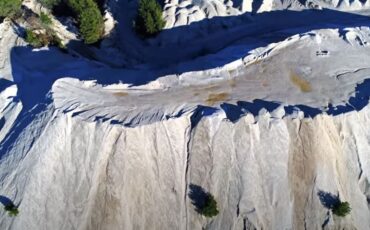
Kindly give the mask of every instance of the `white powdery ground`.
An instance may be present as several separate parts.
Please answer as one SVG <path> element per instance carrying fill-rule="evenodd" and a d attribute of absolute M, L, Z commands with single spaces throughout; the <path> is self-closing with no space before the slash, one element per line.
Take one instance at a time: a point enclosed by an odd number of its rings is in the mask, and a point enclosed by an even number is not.
<path fill-rule="evenodd" d="M 357 28 L 321 30 L 291 37 L 280 43 L 272 44 L 267 47 L 254 50 L 247 57 L 240 59 L 221 68 L 196 72 L 190 72 L 179 75 L 172 75 L 161 78 L 144 86 L 131 87 L 121 84 L 112 85 L 104 87 L 93 82 L 85 82 L 70 78 L 57 80 L 53 86 L 53 98 L 57 109 L 64 111 L 70 111 L 86 120 L 94 121 L 98 117 L 106 121 L 111 121 L 129 126 L 135 126 L 139 124 L 145 124 L 171 117 L 175 117 L 194 109 L 197 105 L 212 106 L 225 102 L 234 104 L 239 101 L 246 101 L 250 102 L 256 99 L 280 103 L 284 105 L 304 105 L 323 110 L 331 103 L 335 106 L 345 104 L 351 96 L 356 96 L 356 86 L 361 83 L 370 76 L 370 65 L 368 61 L 370 54 L 370 31 L 369 27 Z"/>
<path fill-rule="evenodd" d="M 246 109 L 235 115 L 225 107 L 208 116 L 214 109 L 205 107 L 203 114 L 193 112 L 198 105 L 218 107 L 222 102 L 252 101 L 256 99 L 279 102 L 283 105 L 304 104 L 324 111 L 329 104 L 344 104 L 350 96 L 356 96 L 355 88 L 370 75 L 370 31 L 368 27 L 324 29 L 292 36 L 281 42 L 253 50 L 245 57 L 219 68 L 162 77 L 145 85 L 131 86 L 124 84 L 102 86 L 91 81 L 83 81 L 79 79 L 108 77 L 121 74 L 123 81 L 151 71 L 113 70 L 108 67 L 51 51 L 43 55 L 41 50 L 29 53 L 21 49 L 1 55 L 4 65 L 0 72 L 1 76 L 18 83 L 0 90 L 1 120 L 5 121 L 1 131 L 0 162 L 1 194 L 11 198 L 19 206 L 20 214 L 14 219 L 4 214 L 0 216 L 0 229 L 202 229 L 319 229 L 323 226 L 333 229 L 369 229 L 370 169 L 369 145 L 370 135 L 368 128 L 370 107 L 336 116 L 321 114 L 312 119 L 303 117 L 301 112 L 286 114 L 282 106 L 269 113 L 263 110 L 255 117 Z M 196 213 L 189 195 L 189 184 L 197 184 L 214 194 L 219 206 L 220 214 L 212 220 L 206 219 Z M 318 195 L 320 191 L 333 193 L 351 204 L 352 213 L 344 218 L 335 217 L 322 205 Z M 51 87 L 50 104 L 39 104 L 17 118 L 22 106 L 30 107 L 24 85 L 33 93 L 48 86 L 50 80 L 66 77 L 58 80 Z M 216 62 L 231 50 L 226 49 L 220 53 L 179 64 L 180 70 L 204 61 Z M 16 36 L 4 32 L 5 38 L 0 41 L 5 46 L 14 46 Z M 294 34 L 294 29 L 273 32 L 266 39 L 283 34 Z M 244 113 L 248 114 L 234 122 L 229 122 L 230 115 L 240 116 Z M 239 41 L 239 47 L 247 46 L 249 41 Z"/>

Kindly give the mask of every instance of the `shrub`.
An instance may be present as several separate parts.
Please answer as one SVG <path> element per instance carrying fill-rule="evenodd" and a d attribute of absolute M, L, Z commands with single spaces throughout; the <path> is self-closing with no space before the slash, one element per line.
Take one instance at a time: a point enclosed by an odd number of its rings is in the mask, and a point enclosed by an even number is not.
<path fill-rule="evenodd" d="M 40 48 L 41 47 L 50 45 L 54 45 L 62 49 L 66 48 L 59 37 L 52 31 L 49 30 L 41 31 L 36 32 L 28 29 L 27 31 L 26 29 L 26 37 L 25 39 L 27 43 L 36 48 Z"/>
<path fill-rule="evenodd" d="M 103 33 L 103 18 L 97 4 L 94 0 L 68 0 L 68 4 L 78 16 L 80 32 L 86 44 L 91 44 L 97 42 L 101 37 Z"/>
<path fill-rule="evenodd" d="M 217 208 L 217 203 L 212 194 L 208 193 L 207 193 L 203 207 L 201 207 L 199 211 L 200 213 L 201 214 L 207 217 L 211 217 L 216 216 L 219 212 Z"/>
<path fill-rule="evenodd" d="M 86 10 L 81 13 L 79 17 L 80 21 L 80 31 L 83 37 L 86 44 L 91 44 L 96 42 L 100 39 L 103 32 L 103 19 L 98 8 L 87 8 Z"/>
<path fill-rule="evenodd" d="M 42 47 L 44 44 L 44 40 L 43 42 L 39 35 L 34 32 L 31 30 L 27 29 L 26 32 L 26 39 L 25 37 L 26 42 L 30 44 L 32 46 L 38 48 L 38 47 Z"/>
<path fill-rule="evenodd" d="M 12 17 L 17 13 L 18 13 L 21 7 L 22 0 L 0 0 L 0 17 Z"/>
<path fill-rule="evenodd" d="M 5 211 L 7 211 L 9 216 L 17 216 L 19 212 L 18 208 L 13 204 L 9 204 L 4 207 Z"/>
<path fill-rule="evenodd" d="M 140 0 L 139 4 L 138 13 L 135 23 L 135 27 L 138 33 L 142 34 L 141 35 L 149 37 L 154 36 L 160 32 L 164 27 L 165 26 L 165 22 L 162 16 L 162 9 L 158 2 L 155 0 Z"/>
<path fill-rule="evenodd" d="M 350 206 L 348 202 L 338 202 L 337 205 L 336 203 L 332 209 L 333 214 L 337 215 L 338 216 L 343 217 L 349 214 L 351 210 Z"/>
<path fill-rule="evenodd" d="M 64 50 L 68 48 L 63 44 L 63 43 L 61 39 L 56 35 L 53 35 L 53 45 L 55 45 L 59 48 Z"/>
<path fill-rule="evenodd" d="M 52 24 L 52 19 L 45 13 L 41 12 L 40 16 L 40 20 L 43 25 L 48 26 Z"/>
<path fill-rule="evenodd" d="M 61 3 L 61 0 L 39 0 L 39 1 L 41 4 L 42 5 L 47 8 L 50 9 L 51 9 L 55 6 L 56 6 Z"/>

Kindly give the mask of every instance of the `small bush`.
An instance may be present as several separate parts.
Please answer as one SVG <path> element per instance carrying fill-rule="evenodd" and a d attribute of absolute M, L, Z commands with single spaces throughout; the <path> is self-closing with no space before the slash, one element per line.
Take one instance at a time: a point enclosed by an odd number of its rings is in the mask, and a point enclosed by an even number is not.
<path fill-rule="evenodd" d="M 138 14 L 135 23 L 135 28 L 139 34 L 143 35 L 144 36 L 149 37 L 157 35 L 164 27 L 165 26 L 165 22 L 162 16 L 162 9 L 158 2 L 155 0 L 140 0 L 139 5 Z"/>
<path fill-rule="evenodd" d="M 98 7 L 97 3 L 93 0 L 68 0 L 68 4 L 78 16 L 80 32 L 86 44 L 92 44 L 98 41 L 102 37 L 104 25 L 103 21 L 103 17 Z"/>
<path fill-rule="evenodd" d="M 18 208 L 13 204 L 8 204 L 10 205 L 6 205 L 4 208 L 6 212 L 7 211 L 9 216 L 17 216 L 19 212 Z"/>
<path fill-rule="evenodd" d="M 217 208 L 217 203 L 212 194 L 208 193 L 207 194 L 206 199 L 204 204 L 203 207 L 201 207 L 199 211 L 200 213 L 201 214 L 207 217 L 212 217 L 218 215 L 219 212 Z"/>
<path fill-rule="evenodd" d="M 26 42 L 30 44 L 32 47 L 37 48 L 44 47 L 42 46 L 54 45 L 62 49 L 64 49 L 66 48 L 59 37 L 53 32 L 49 30 L 43 31 L 38 31 L 37 33 L 34 31 L 30 30 L 26 30 L 26 39 L 25 37 Z"/>
<path fill-rule="evenodd" d="M 338 216 L 343 217 L 349 214 L 351 210 L 350 206 L 348 202 L 338 202 L 332 209 L 333 214 L 337 215 Z"/>
<path fill-rule="evenodd" d="M 49 9 L 51 9 L 55 6 L 56 6 L 61 3 L 61 0 L 39 0 L 40 4 L 45 7 Z"/>
<path fill-rule="evenodd" d="M 93 0 L 65 0 L 64 2 L 61 0 L 38 0 L 42 5 L 50 9 L 56 8 L 65 3 L 68 9 L 64 9 L 64 11 L 69 11 L 70 14 L 77 18 L 80 32 L 86 44 L 91 44 L 97 42 L 101 37 L 103 33 L 104 25 L 103 17 L 97 3 Z M 45 15 L 40 15 L 41 20 L 44 25 L 50 25 L 52 21 L 48 15 L 44 14 Z"/>
<path fill-rule="evenodd" d="M 38 47 L 42 47 L 44 45 L 44 41 L 42 40 L 40 36 L 31 30 L 26 30 L 26 37 L 25 39 L 27 43 L 28 43 L 32 46 L 38 48 Z"/>
<path fill-rule="evenodd" d="M 53 38 L 53 45 L 55 45 L 59 48 L 64 50 L 68 48 L 63 44 L 63 43 L 61 39 L 56 35 L 54 35 Z"/>
<path fill-rule="evenodd" d="M 45 13 L 41 12 L 40 16 L 40 20 L 41 22 L 44 26 L 48 26 L 52 24 L 52 19 Z"/>
<path fill-rule="evenodd" d="M 22 0 L 0 0 L 0 17 L 12 17 L 15 15 L 20 11 Z"/>

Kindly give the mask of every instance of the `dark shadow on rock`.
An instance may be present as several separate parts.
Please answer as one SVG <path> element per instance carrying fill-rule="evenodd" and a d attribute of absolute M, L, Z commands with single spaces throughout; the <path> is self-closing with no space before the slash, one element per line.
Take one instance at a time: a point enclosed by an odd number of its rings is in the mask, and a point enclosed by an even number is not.
<path fill-rule="evenodd" d="M 327 192 L 320 190 L 317 194 L 319 197 L 321 204 L 328 209 L 332 209 L 337 205 L 340 203 L 339 195 L 335 195 L 328 192 Z"/>
<path fill-rule="evenodd" d="M 254 116 L 258 116 L 260 111 L 263 109 L 271 113 L 281 105 L 281 103 L 272 101 L 268 101 L 257 99 L 251 102 L 243 101 L 238 101 L 236 105 L 225 103 L 221 104 L 220 106 L 223 110 L 230 121 L 235 122 L 239 120 L 244 114 L 250 113 Z M 304 105 L 289 105 L 284 107 L 285 111 L 285 116 L 291 115 L 301 110 L 306 118 L 310 117 L 313 118 L 322 112 L 320 109 L 311 107 Z"/>
<path fill-rule="evenodd" d="M 258 116 L 261 109 L 265 109 L 269 112 L 273 111 L 281 105 L 277 102 L 271 102 L 259 99 L 256 99 L 251 102 L 243 101 L 238 101 L 235 106 L 234 104 L 224 103 L 220 105 L 221 109 L 225 112 L 226 116 L 231 122 L 235 122 L 239 120 L 241 117 L 247 113 L 250 113 L 254 115 L 254 116 Z"/>
<path fill-rule="evenodd" d="M 12 68 L 12 74 L 14 82 L 12 83 L 17 85 L 17 94 L 13 101 L 20 101 L 22 104 L 22 109 L 14 123 L 16 125 L 12 127 L 8 134 L 0 143 L 0 160 L 4 153 L 8 152 L 24 129 L 28 127 L 34 119 L 38 117 L 52 101 L 49 93 L 55 80 L 63 76 L 66 73 L 59 73 L 56 71 L 56 76 L 48 76 L 44 74 L 45 70 L 51 66 L 45 65 L 45 60 L 49 60 L 50 51 L 46 51 L 32 52 L 31 47 L 14 47 L 11 51 L 11 55 L 10 59 Z M 27 62 L 24 61 L 25 59 L 30 60 L 36 59 L 41 61 L 36 63 L 31 61 Z M 54 55 L 61 55 L 59 56 L 67 55 L 60 52 L 55 52 Z M 5 86 L 11 83 L 4 82 Z M 56 50 L 56 48 L 50 48 L 50 50 Z"/>
<path fill-rule="evenodd" d="M 162 46 L 150 45 L 145 42 L 139 42 L 140 51 L 146 51 L 145 55 L 150 63 L 141 63 L 151 65 L 150 72 L 136 65 L 132 67 L 131 71 L 140 73 L 139 76 L 132 76 L 116 66 L 111 66 L 112 62 L 101 62 L 94 51 L 95 47 L 85 45 L 80 41 L 71 41 L 67 46 L 72 52 L 68 54 L 72 60 L 61 59 L 60 64 L 69 61 L 73 61 L 73 53 L 81 54 L 78 58 L 83 59 L 86 64 L 81 63 L 80 67 L 76 66 L 68 75 L 60 75 L 59 77 L 71 76 L 80 79 L 86 79 L 84 71 L 80 71 L 86 66 L 93 72 L 98 72 L 104 70 L 101 77 L 91 76 L 92 79 L 96 79 L 98 84 L 112 84 L 120 82 L 135 85 L 143 85 L 164 75 L 179 74 L 186 72 L 207 70 L 222 66 L 226 64 L 244 57 L 251 50 L 273 42 L 279 42 L 294 34 L 307 32 L 316 29 L 337 28 L 341 29 L 347 26 L 366 26 L 370 25 L 369 17 L 326 9 L 321 11 L 315 10 L 293 11 L 286 10 L 260 13 L 254 16 L 252 21 L 244 22 L 250 18 L 250 13 L 236 16 L 216 17 L 192 23 L 186 26 L 181 26 L 164 30 L 159 36 L 172 38 L 177 37 L 182 38 L 198 32 L 214 35 L 220 38 L 212 42 L 203 42 L 201 46 L 197 45 L 197 39 L 188 41 L 183 44 L 172 44 L 168 42 Z M 60 56 L 55 49 L 44 50 L 32 53 L 32 49 L 26 49 L 22 47 L 14 47 L 10 56 L 17 54 L 18 59 L 24 60 L 32 56 L 33 63 L 42 62 L 48 56 Z M 229 48 L 232 43 L 249 38 L 252 40 L 231 51 L 214 61 L 199 60 L 194 64 L 185 64 L 183 63 L 205 55 L 214 54 Z M 237 33 L 227 29 L 222 29 L 224 24 L 231 24 L 235 21 L 244 26 L 249 25 Z M 132 53 L 124 53 L 128 58 L 136 54 L 139 60 L 141 56 L 134 47 L 124 46 L 131 47 Z M 32 71 L 42 73 L 46 66 L 34 65 Z M 126 40 L 117 35 L 117 43 L 125 45 Z M 286 29 L 291 23 L 295 31 L 289 33 Z M 23 29 L 18 26 L 19 34 L 24 34 Z M 49 70 L 53 68 L 60 70 L 57 66 L 48 66 Z M 273 32 L 280 32 L 274 35 L 269 35 Z M 298 21 L 296 25 L 291 22 Z M 122 25 L 116 24 L 117 28 Z M 207 36 L 202 36 L 204 40 Z M 122 50 L 119 46 L 117 50 Z M 93 62 L 96 66 L 91 66 Z M 219 29 L 215 28 L 219 25 Z"/>
<path fill-rule="evenodd" d="M 286 112 L 286 115 L 290 115 L 294 113 L 296 111 L 301 111 L 304 113 L 304 117 L 307 118 L 313 118 L 322 113 L 322 112 L 320 109 L 304 105 L 289 105 L 284 107 Z"/>
<path fill-rule="evenodd" d="M 281 105 L 281 103 L 273 101 L 268 101 L 257 99 L 251 102 L 243 101 L 238 101 L 236 105 L 225 103 L 221 104 L 220 108 L 221 107 L 230 121 L 235 122 L 239 120 L 244 114 L 250 113 L 254 116 L 258 116 L 260 111 L 263 109 L 271 113 Z M 289 106 L 284 106 L 285 116 L 291 115 L 298 111 L 302 111 L 307 119 L 309 117 L 313 118 L 323 112 L 319 109 L 304 105 L 287 105 Z"/>
<path fill-rule="evenodd" d="M 221 109 L 225 112 L 227 119 L 228 119 L 232 122 L 235 122 L 239 120 L 246 112 L 242 107 L 235 105 L 227 103 L 224 103 L 220 105 Z"/>
<path fill-rule="evenodd" d="M 265 109 L 269 112 L 271 112 L 273 111 L 281 105 L 277 102 L 265 101 L 266 100 L 256 99 L 251 102 L 242 101 L 238 101 L 237 104 L 240 107 L 249 112 L 255 116 L 258 116 L 260 110 L 264 108 Z"/>
<path fill-rule="evenodd" d="M 237 8 L 241 10 L 242 9 L 243 1 L 241 0 L 232 0 L 233 6 L 235 8 Z"/>
<path fill-rule="evenodd" d="M 7 214 L 10 216 L 17 216 L 19 212 L 18 207 L 20 205 L 15 205 L 11 199 L 5 196 L 0 195 L 0 203 L 3 204 L 4 208 L 5 211 L 9 213 Z"/>
<path fill-rule="evenodd" d="M 5 196 L 1 195 L 0 196 L 0 202 L 4 207 L 11 206 L 16 206 L 11 199 Z"/>
<path fill-rule="evenodd" d="M 264 1 L 253 1 L 252 4 L 252 14 L 256 14 L 260 7 L 262 6 L 263 2 Z"/>
<path fill-rule="evenodd" d="M 53 15 L 55 15 L 57 17 L 75 17 L 77 16 L 73 10 L 69 7 L 66 1 L 60 1 L 59 4 L 55 5 L 52 10 Z"/>
<path fill-rule="evenodd" d="M 355 108 L 350 105 L 350 104 L 347 103 L 344 105 L 333 106 L 332 104 L 329 104 L 327 113 L 330 115 L 335 115 L 333 116 L 337 115 L 342 114 L 353 111 L 354 109 Z"/>
<path fill-rule="evenodd" d="M 10 86 L 14 84 L 14 83 L 10 81 L 3 78 L 2 79 L 0 75 L 0 92 L 1 92 Z"/>
<path fill-rule="evenodd" d="M 104 16 L 104 13 L 106 9 L 106 6 L 107 0 L 98 0 L 94 1 L 96 2 L 102 15 Z"/>
<path fill-rule="evenodd" d="M 13 20 L 12 19 L 13 28 L 14 32 L 20 37 L 25 37 L 26 33 L 26 29 L 15 21 Z"/>
<path fill-rule="evenodd" d="M 5 119 L 3 116 L 0 120 L 0 132 L 5 124 Z"/>
<path fill-rule="evenodd" d="M 365 79 L 363 83 L 358 84 L 355 89 L 355 96 L 349 98 L 348 102 L 345 105 L 341 105 L 334 107 L 330 103 L 327 113 L 330 115 L 334 115 L 334 116 L 345 113 L 353 111 L 359 111 L 368 105 L 370 97 L 370 79 Z"/>
<path fill-rule="evenodd" d="M 195 207 L 197 212 L 199 213 L 202 211 L 200 211 L 204 206 L 208 196 L 208 194 L 201 186 L 193 184 L 190 184 L 189 187 L 189 191 L 188 195 L 192 202 L 192 203 Z"/>
<path fill-rule="evenodd" d="M 157 0 L 158 4 L 161 6 L 162 10 L 165 6 L 166 1 L 164 0 Z"/>
<path fill-rule="evenodd" d="M 23 130 L 25 129 L 32 124 L 32 121 L 36 119 L 40 114 L 46 110 L 47 105 L 51 103 L 51 100 L 46 98 L 42 101 L 40 101 L 40 103 L 36 105 L 32 108 L 23 108 L 22 110 L 14 122 L 15 125 L 14 125 L 8 133 L 8 134 L 0 143 L 0 159 L 2 159 L 3 155 L 3 154 L 7 153 L 10 149 L 14 147 L 13 145 L 20 136 Z M 28 148 L 31 148 L 35 142 L 32 142 L 31 146 Z"/>
<path fill-rule="evenodd" d="M 22 18 L 27 21 L 28 20 L 34 20 L 31 18 L 36 18 L 38 17 L 38 13 L 37 15 L 33 10 L 28 7 L 24 5 L 23 4 L 21 8 L 22 10 Z M 13 23 L 15 22 L 13 19 Z"/>
<path fill-rule="evenodd" d="M 191 126 L 192 130 L 195 126 L 196 127 L 203 117 L 204 117 L 210 116 L 214 114 L 219 110 L 217 108 L 213 108 L 213 107 L 199 105 L 194 111 L 190 119 L 191 123 Z"/>
<path fill-rule="evenodd" d="M 324 221 L 322 225 L 322 229 L 324 229 L 326 227 L 330 220 L 330 211 L 327 211 L 326 215 L 326 219 Z"/>

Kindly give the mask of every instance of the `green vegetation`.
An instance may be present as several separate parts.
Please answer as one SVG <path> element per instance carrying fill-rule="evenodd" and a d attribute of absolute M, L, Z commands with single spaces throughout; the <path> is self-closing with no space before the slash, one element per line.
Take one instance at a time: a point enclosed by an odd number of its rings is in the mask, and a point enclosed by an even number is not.
<path fill-rule="evenodd" d="M 103 19 L 101 14 L 98 8 L 88 8 L 82 12 L 79 17 L 80 19 L 80 32 L 84 38 L 86 44 L 91 44 L 96 42 L 101 38 L 103 31 Z"/>
<path fill-rule="evenodd" d="M 219 212 L 217 208 L 217 203 L 212 194 L 208 193 L 207 193 L 203 207 L 202 206 L 199 210 L 200 214 L 201 214 L 207 217 L 212 217 L 218 215 Z"/>
<path fill-rule="evenodd" d="M 41 12 L 40 16 L 40 20 L 41 22 L 44 26 L 48 26 L 52 24 L 52 20 L 49 16 L 48 14 Z"/>
<path fill-rule="evenodd" d="M 336 203 L 332 209 L 333 214 L 337 215 L 338 216 L 343 217 L 349 214 L 351 210 L 350 206 L 348 202 L 340 202 L 340 200 L 337 204 Z"/>
<path fill-rule="evenodd" d="M 9 216 L 17 216 L 19 212 L 18 208 L 13 204 L 9 204 L 4 207 L 5 211 L 7 211 Z"/>
<path fill-rule="evenodd" d="M 40 3 L 45 7 L 49 9 L 53 9 L 52 8 L 57 5 L 62 1 L 60 0 L 39 0 Z"/>
<path fill-rule="evenodd" d="M 48 44 L 49 43 L 46 43 L 40 35 L 31 30 L 27 29 L 26 32 L 26 39 L 25 37 L 26 42 L 30 44 L 32 46 L 38 48 Z"/>
<path fill-rule="evenodd" d="M 21 7 L 22 0 L 0 0 L 0 17 L 12 17 L 18 13 Z"/>
<path fill-rule="evenodd" d="M 162 16 L 162 9 L 158 2 L 155 0 L 140 0 L 139 5 L 138 14 L 135 23 L 135 28 L 139 34 L 140 34 L 146 37 L 149 37 L 157 35 L 164 27 L 165 26 L 165 22 Z"/>
<path fill-rule="evenodd" d="M 44 46 L 53 45 L 58 47 L 62 49 L 66 48 L 62 41 L 57 35 L 53 29 L 52 27 L 52 23 L 53 23 L 51 18 L 48 14 L 41 12 L 40 16 L 33 20 L 36 20 L 32 27 L 26 30 L 26 35 L 25 39 L 27 43 L 36 48 L 39 48 Z"/>
<path fill-rule="evenodd" d="M 40 48 L 41 47 L 50 45 L 54 45 L 62 49 L 66 48 L 63 44 L 61 40 L 53 31 L 49 30 L 44 31 L 40 30 L 33 30 L 27 29 L 26 32 L 26 37 L 25 39 L 27 43 L 36 48 Z"/>
<path fill-rule="evenodd" d="M 80 32 L 83 37 L 86 44 L 92 44 L 98 41 L 101 37 L 103 33 L 103 17 L 98 7 L 97 3 L 93 0 L 68 0 L 68 4 L 78 16 Z"/>
<path fill-rule="evenodd" d="M 78 22 L 80 32 L 86 44 L 92 44 L 98 41 L 101 37 L 103 33 L 104 25 L 103 17 L 96 1 L 97 0 L 38 0 L 42 5 L 50 9 L 62 3 L 66 3 L 67 6 L 76 18 Z M 51 19 L 45 14 L 40 15 L 41 20 L 44 25 L 48 25 L 51 23 Z"/>

